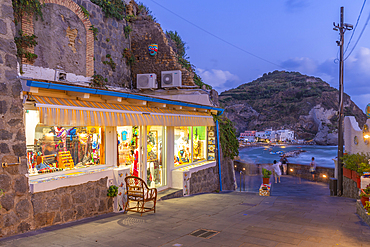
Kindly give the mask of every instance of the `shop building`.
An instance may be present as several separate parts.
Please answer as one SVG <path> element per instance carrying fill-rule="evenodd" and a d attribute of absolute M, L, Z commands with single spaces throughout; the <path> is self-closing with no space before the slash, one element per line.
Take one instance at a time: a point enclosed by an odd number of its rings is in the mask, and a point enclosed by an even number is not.
<path fill-rule="evenodd" d="M 131 174 L 143 178 L 149 186 L 160 191 L 170 188 L 181 190 L 184 196 L 197 193 L 234 189 L 234 177 L 232 161 L 222 157 L 217 135 L 217 126 L 212 115 L 222 114 L 222 109 L 217 106 L 217 92 L 202 89 L 194 84 L 192 73 L 182 67 L 158 23 L 137 15 L 137 5 L 132 1 L 126 1 L 127 13 L 138 17 L 133 23 L 112 18 L 105 18 L 102 9 L 88 0 L 44 0 L 42 10 L 44 20 L 25 14 L 14 29 L 12 4 L 11 0 L 4 0 L 0 9 L 0 16 L 6 27 L 0 34 L 0 157 L 2 164 L 0 168 L 0 189 L 4 192 L 0 197 L 0 236 L 8 236 L 48 226 L 72 221 L 123 209 L 124 201 L 124 177 Z M 13 30 L 21 30 L 24 35 L 37 35 L 37 46 L 26 48 L 29 52 L 38 55 L 32 62 L 23 57 L 17 61 Z M 165 88 L 160 86 L 163 71 L 181 73 L 180 84 Z M 139 74 L 157 78 L 157 86 L 150 78 L 151 88 L 139 88 L 137 84 Z M 119 188 L 118 198 L 107 197 L 107 187 L 116 184 Z M 92 78 L 103 78 L 104 85 L 98 86 L 92 82 Z M 123 54 L 135 56 L 136 62 L 131 65 Z M 124 30 L 128 24 L 133 28 L 128 38 Z M 157 47 L 158 51 L 154 56 L 148 51 L 148 47 Z M 86 18 L 80 6 L 84 7 L 91 15 Z M 92 25 L 98 29 L 97 35 L 93 32 Z"/>
<path fill-rule="evenodd" d="M 116 210 L 123 209 L 125 188 L 123 179 L 129 174 L 143 178 L 147 183 L 149 187 L 156 188 L 160 191 L 169 188 L 183 189 L 183 196 L 190 195 L 191 191 L 189 181 L 193 172 L 209 168 L 216 167 L 216 147 L 217 141 L 215 124 L 212 115 L 222 113 L 223 109 L 211 106 L 200 105 L 134 94 L 123 93 L 100 89 L 94 89 L 51 82 L 46 82 L 27 80 L 22 80 L 24 99 L 28 173 L 31 193 L 54 190 L 58 188 L 86 183 L 108 177 L 108 183 L 119 187 L 119 197 Z M 162 108 L 143 106 L 152 104 L 162 104 Z M 123 99 L 131 98 L 129 104 Z M 219 188 L 217 183 L 214 188 Z"/>

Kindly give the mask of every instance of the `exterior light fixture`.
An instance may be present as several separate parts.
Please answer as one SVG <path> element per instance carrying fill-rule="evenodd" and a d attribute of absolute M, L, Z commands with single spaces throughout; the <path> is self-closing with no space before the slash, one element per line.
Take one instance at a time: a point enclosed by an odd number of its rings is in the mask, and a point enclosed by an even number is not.
<path fill-rule="evenodd" d="M 245 170 L 245 168 L 242 169 Z"/>
<path fill-rule="evenodd" d="M 324 178 L 328 177 L 324 174 L 323 177 Z"/>
<path fill-rule="evenodd" d="M 293 169 L 290 169 L 291 172 L 293 172 Z"/>

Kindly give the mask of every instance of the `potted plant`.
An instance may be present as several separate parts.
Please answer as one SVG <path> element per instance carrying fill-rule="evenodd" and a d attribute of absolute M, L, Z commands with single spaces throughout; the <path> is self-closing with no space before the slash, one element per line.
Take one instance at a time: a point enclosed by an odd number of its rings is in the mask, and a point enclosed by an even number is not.
<path fill-rule="evenodd" d="M 107 191 L 107 196 L 110 197 L 116 197 L 118 194 L 118 187 L 114 185 L 111 185 Z"/>
<path fill-rule="evenodd" d="M 370 193 L 370 185 L 368 185 L 365 189 L 361 189 L 360 198 L 361 196 L 361 202 L 363 206 L 365 206 L 367 201 L 369 201 Z"/>
<path fill-rule="evenodd" d="M 272 173 L 271 171 L 264 168 L 262 168 L 263 182 L 263 184 L 269 184 L 269 180 Z"/>

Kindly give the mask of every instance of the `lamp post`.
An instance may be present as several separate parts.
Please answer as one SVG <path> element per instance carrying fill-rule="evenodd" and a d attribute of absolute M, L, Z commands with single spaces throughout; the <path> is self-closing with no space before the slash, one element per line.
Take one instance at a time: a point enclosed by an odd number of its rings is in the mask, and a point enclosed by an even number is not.
<path fill-rule="evenodd" d="M 352 30 L 353 26 L 349 24 L 344 23 L 344 7 L 341 7 L 340 12 L 340 23 L 338 24 L 333 23 L 334 27 L 333 30 L 340 32 L 340 41 L 335 41 L 340 48 L 339 77 L 339 108 L 338 131 L 338 156 L 337 154 L 338 160 L 338 182 L 337 180 L 338 186 L 338 195 L 343 195 L 343 173 L 342 168 L 343 146 L 343 121 L 344 117 L 343 108 L 343 72 L 344 68 L 343 53 L 344 38 L 344 34 L 346 30 Z"/>

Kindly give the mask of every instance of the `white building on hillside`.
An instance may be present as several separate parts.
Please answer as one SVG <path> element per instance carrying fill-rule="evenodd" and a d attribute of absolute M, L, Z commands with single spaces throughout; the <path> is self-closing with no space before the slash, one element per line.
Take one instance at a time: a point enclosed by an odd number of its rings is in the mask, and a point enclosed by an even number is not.
<path fill-rule="evenodd" d="M 290 130 L 279 130 L 275 131 L 277 132 L 277 137 L 278 135 L 277 141 L 285 142 L 289 142 L 294 140 L 294 131 Z"/>

